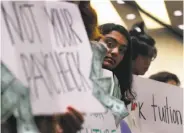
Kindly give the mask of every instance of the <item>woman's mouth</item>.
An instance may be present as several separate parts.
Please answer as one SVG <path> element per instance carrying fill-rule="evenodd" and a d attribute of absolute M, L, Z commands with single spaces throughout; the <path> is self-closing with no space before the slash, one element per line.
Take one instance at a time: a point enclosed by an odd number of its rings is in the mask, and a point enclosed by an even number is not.
<path fill-rule="evenodd" d="M 104 61 L 105 61 L 113 65 L 114 63 L 115 65 L 115 62 L 112 58 L 108 57 L 105 57 Z"/>

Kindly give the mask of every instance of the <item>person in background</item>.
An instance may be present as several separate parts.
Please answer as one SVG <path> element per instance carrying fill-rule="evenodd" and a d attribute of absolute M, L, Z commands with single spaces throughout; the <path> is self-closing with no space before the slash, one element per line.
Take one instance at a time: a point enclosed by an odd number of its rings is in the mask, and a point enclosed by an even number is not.
<path fill-rule="evenodd" d="M 79 9 L 84 23 L 86 31 L 87 31 L 87 34 L 90 41 L 95 40 L 101 37 L 100 30 L 99 32 L 98 25 L 97 14 L 95 10 L 94 10 L 90 4 L 90 1 L 76 1 L 74 2 L 78 2 Z"/>
<path fill-rule="evenodd" d="M 166 83 L 171 84 L 176 86 L 180 86 L 180 81 L 178 77 L 176 77 L 178 76 L 174 74 L 166 71 L 161 71 L 163 72 L 159 72 L 150 76 L 149 78 L 154 80 Z"/>
<path fill-rule="evenodd" d="M 145 23 L 142 22 L 134 24 L 129 32 L 131 36 L 132 40 L 132 66 L 133 74 L 138 75 L 143 75 L 147 72 L 152 61 L 156 58 L 157 54 L 157 50 L 155 46 L 155 40 L 144 31 L 144 24 Z"/>

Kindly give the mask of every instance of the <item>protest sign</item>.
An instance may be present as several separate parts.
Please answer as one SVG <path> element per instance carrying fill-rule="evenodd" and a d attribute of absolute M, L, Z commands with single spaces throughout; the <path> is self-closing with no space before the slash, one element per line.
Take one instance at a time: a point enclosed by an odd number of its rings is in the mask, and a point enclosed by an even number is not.
<path fill-rule="evenodd" d="M 152 133 L 182 133 L 183 117 L 183 89 L 172 85 L 155 81 L 149 79 L 145 79 L 140 77 L 134 76 L 134 80 L 133 87 L 135 91 L 137 94 L 138 111 L 138 115 L 134 115 L 135 119 L 136 119 L 137 125 L 139 125 L 141 132 Z"/>
<path fill-rule="evenodd" d="M 29 1 L 25 2 L 19 1 L 20 2 L 3 1 L 1 7 L 2 17 L 1 21 L 2 29 L 2 60 L 17 78 L 21 80 L 24 85 L 29 87 L 31 94 L 31 101 L 33 113 L 36 115 L 43 114 L 41 115 L 48 114 L 59 113 L 64 111 L 68 105 L 72 106 L 83 112 L 89 112 L 94 113 L 105 112 L 104 108 L 92 94 L 92 84 L 89 78 L 91 68 L 92 52 L 78 7 L 74 4 L 62 2 L 39 2 Z"/>
<path fill-rule="evenodd" d="M 85 117 L 85 122 L 83 126 L 83 129 L 77 133 L 120 133 L 120 125 L 117 129 L 116 127 L 114 117 L 110 111 L 109 111 L 106 113 L 91 114 L 87 114 Z"/>

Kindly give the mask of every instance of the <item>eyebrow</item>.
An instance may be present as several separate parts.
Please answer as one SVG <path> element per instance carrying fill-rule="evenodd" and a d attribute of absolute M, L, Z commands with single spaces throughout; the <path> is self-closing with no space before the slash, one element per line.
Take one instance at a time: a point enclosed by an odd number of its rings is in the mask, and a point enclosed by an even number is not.
<path fill-rule="evenodd" d="M 123 45 L 127 45 L 125 46 L 129 45 L 125 43 L 122 44 L 118 42 L 115 38 L 107 36 L 106 38 L 107 38 L 111 39 L 117 43 Z"/>

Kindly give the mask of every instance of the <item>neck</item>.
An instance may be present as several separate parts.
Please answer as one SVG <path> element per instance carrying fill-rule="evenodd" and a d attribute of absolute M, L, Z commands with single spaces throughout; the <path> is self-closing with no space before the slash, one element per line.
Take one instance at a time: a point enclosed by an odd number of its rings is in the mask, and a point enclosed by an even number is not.
<path fill-rule="evenodd" d="M 136 67 L 133 67 L 132 70 L 133 74 L 138 75 L 139 75 L 138 71 L 137 71 Z"/>

